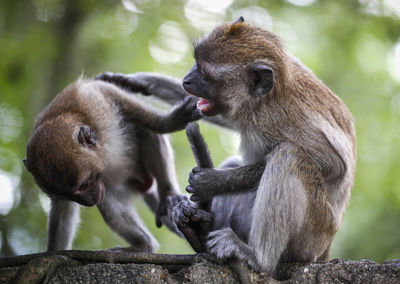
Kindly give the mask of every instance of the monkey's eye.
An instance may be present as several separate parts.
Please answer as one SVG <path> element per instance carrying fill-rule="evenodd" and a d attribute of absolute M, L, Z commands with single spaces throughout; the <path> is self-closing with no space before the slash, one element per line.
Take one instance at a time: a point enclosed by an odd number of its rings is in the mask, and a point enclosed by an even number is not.
<path fill-rule="evenodd" d="M 94 131 L 87 125 L 82 125 L 79 130 L 77 138 L 78 142 L 83 145 L 92 147 L 96 146 L 96 135 Z"/>

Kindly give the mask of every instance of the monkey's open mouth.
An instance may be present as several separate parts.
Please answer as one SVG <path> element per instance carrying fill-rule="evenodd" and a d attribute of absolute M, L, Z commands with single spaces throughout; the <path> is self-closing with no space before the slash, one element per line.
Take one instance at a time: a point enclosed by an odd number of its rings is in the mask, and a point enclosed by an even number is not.
<path fill-rule="evenodd" d="M 215 108 L 214 104 L 206 99 L 200 97 L 197 103 L 197 109 L 199 109 L 204 115 L 208 116 L 212 116 L 217 114 L 216 108 Z"/>
<path fill-rule="evenodd" d="M 104 199 L 106 192 L 104 184 L 101 182 L 99 185 L 99 198 L 98 202 L 102 201 Z"/>

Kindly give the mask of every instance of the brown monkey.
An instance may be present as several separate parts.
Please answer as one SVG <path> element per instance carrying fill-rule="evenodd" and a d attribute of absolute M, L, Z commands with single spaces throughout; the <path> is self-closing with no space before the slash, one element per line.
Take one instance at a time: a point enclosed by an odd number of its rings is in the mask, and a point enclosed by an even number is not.
<path fill-rule="evenodd" d="M 87 206 L 97 205 L 106 223 L 130 244 L 133 251 L 155 251 L 158 246 L 157 242 L 144 225 L 132 207 L 130 197 L 135 193 L 142 193 L 145 201 L 156 214 L 157 225 L 161 227 L 161 213 L 163 213 L 167 196 L 179 194 L 179 190 L 175 174 L 173 154 L 167 136 L 158 134 L 183 129 L 186 123 L 199 118 L 199 114 L 195 112 L 197 99 L 188 97 L 168 114 L 163 114 L 142 104 L 132 96 L 111 84 L 99 81 L 80 79 L 61 91 L 37 118 L 32 136 L 27 147 L 27 159 L 23 161 L 27 169 L 31 172 L 39 186 L 50 196 L 52 204 L 48 225 L 48 250 L 70 249 L 79 219 L 79 206 L 75 202 Z M 152 185 L 155 178 L 159 192 L 155 192 Z M 173 225 L 166 223 L 173 229 Z"/>
<path fill-rule="evenodd" d="M 219 169 L 196 167 L 190 175 L 187 190 L 193 194 L 191 199 L 195 201 L 212 200 L 213 226 L 216 230 L 210 233 L 207 248 L 219 258 L 237 257 L 248 262 L 254 269 L 273 273 L 278 263 L 290 261 L 309 262 L 328 259 L 330 244 L 340 225 L 349 200 L 356 167 L 356 142 L 352 116 L 342 101 L 309 70 L 284 50 L 280 38 L 273 33 L 246 23 L 242 17 L 233 23 L 220 25 L 208 35 L 196 43 L 194 52 L 196 63 L 183 80 L 183 87 L 190 94 L 200 97 L 198 106 L 209 121 L 212 115 L 218 115 L 225 124 L 237 130 L 241 135 L 241 158 L 228 161 L 227 166 Z M 163 99 L 167 96 L 182 98 L 180 91 L 156 93 L 158 89 L 167 87 L 173 81 L 146 74 L 124 76 L 129 86 L 139 82 L 142 89 Z M 233 209 L 241 214 L 228 213 Z M 112 76 L 108 76 L 107 81 L 113 81 Z M 155 88 L 157 81 L 162 84 Z"/>
<path fill-rule="evenodd" d="M 340 224 L 349 200 L 356 167 L 356 142 L 352 116 L 342 101 L 294 57 L 285 52 L 278 36 L 270 32 L 246 23 L 241 16 L 235 23 L 221 25 L 196 44 L 194 52 L 196 63 L 183 80 L 183 86 L 188 93 L 201 97 L 198 106 L 205 115 L 219 114 L 234 125 L 241 135 L 242 160 L 236 161 L 242 165 L 229 169 L 208 169 L 196 168 L 190 173 L 188 191 L 193 193 L 192 200 L 205 200 L 211 197 L 222 198 L 234 194 L 255 190 L 252 205 L 252 210 L 245 222 L 240 220 L 242 227 L 238 234 L 229 227 L 209 233 L 208 250 L 221 258 L 234 256 L 246 260 L 253 268 L 272 273 L 279 261 L 300 261 L 309 262 L 328 259 L 331 242 Z M 248 231 L 248 239 L 239 234 Z"/>

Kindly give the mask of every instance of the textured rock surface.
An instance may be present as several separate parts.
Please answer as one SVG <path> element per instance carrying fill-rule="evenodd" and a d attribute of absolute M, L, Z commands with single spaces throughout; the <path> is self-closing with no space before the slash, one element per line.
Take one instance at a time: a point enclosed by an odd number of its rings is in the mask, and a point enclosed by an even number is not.
<path fill-rule="evenodd" d="M 245 282 L 256 283 L 276 283 L 282 281 L 286 283 L 400 283 L 400 259 L 389 261 L 379 264 L 369 260 L 353 261 L 334 260 L 327 263 L 318 263 L 306 265 L 298 264 L 284 264 L 279 267 L 274 279 L 264 274 L 256 274 L 251 272 L 243 265 L 222 265 L 214 263 L 209 256 L 140 254 L 120 254 L 105 252 L 94 252 L 71 251 L 67 252 L 57 252 L 50 254 L 40 254 L 0 259 L 0 283 L 68 283 L 202 283 L 240 283 L 240 279 Z"/>

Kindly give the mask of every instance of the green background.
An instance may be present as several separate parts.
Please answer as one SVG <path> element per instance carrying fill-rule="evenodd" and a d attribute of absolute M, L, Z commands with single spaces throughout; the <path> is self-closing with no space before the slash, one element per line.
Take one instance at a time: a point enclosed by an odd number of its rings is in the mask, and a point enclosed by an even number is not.
<path fill-rule="evenodd" d="M 341 0 L 337 1 L 319 0 L 258 1 L 206 0 L 175 1 L 137 0 L 112 1 L 108 0 L 7 0 L 0 2 L 0 241 L 1 255 L 26 254 L 45 250 L 48 199 L 37 187 L 22 165 L 27 141 L 31 133 L 34 117 L 56 94 L 82 74 L 89 77 L 105 71 L 129 73 L 144 71 L 158 72 L 182 78 L 193 63 L 191 42 L 224 21 L 231 21 L 241 15 L 249 21 L 278 33 L 283 38 L 288 50 L 296 56 L 344 100 L 354 115 L 356 125 L 358 148 L 358 168 L 351 200 L 342 225 L 334 240 L 331 257 L 358 259 L 368 258 L 378 261 L 400 257 L 400 8 L 400 2 L 396 0 Z M 107 228 L 96 208 L 83 208 L 81 225 L 73 246 L 76 249 L 102 249 L 127 244 Z M 237 154 L 239 136 L 202 123 L 201 128 L 211 149 L 211 153 L 216 165 L 229 155 Z M 156 230 L 154 219 L 138 197 L 135 203 L 147 225 L 161 244 L 160 253 L 191 253 L 189 246 L 164 228 Z M 182 192 L 186 186 L 188 172 L 195 165 L 183 131 L 171 135 L 176 157 L 176 165 Z"/>

